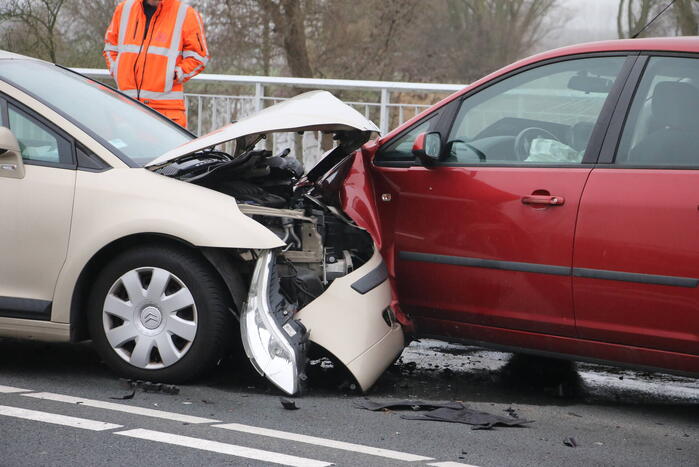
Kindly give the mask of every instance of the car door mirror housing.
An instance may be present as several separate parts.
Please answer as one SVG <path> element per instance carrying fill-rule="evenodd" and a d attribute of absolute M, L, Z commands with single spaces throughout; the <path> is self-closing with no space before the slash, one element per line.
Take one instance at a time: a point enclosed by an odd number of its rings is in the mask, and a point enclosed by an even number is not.
<path fill-rule="evenodd" d="M 21 153 L 18 141 L 9 128 L 4 127 L 0 127 L 0 177 L 21 179 L 24 178 L 24 167 Z"/>
<path fill-rule="evenodd" d="M 412 152 L 426 167 L 431 165 L 440 160 L 442 150 L 442 139 L 439 132 L 430 132 L 428 133 L 422 133 L 417 136 L 412 148 Z"/>

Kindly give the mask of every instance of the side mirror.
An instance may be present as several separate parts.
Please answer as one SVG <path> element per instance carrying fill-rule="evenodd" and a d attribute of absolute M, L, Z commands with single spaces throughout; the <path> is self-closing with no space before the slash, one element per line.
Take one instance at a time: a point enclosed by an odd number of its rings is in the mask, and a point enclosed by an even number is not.
<path fill-rule="evenodd" d="M 19 144 L 16 138 L 9 128 L 0 127 L 0 177 L 22 179 L 25 173 Z"/>
<path fill-rule="evenodd" d="M 431 132 L 429 133 L 420 133 L 417 137 L 412 148 L 412 152 L 425 166 L 429 166 L 439 161 L 442 151 L 442 140 L 439 132 Z"/>

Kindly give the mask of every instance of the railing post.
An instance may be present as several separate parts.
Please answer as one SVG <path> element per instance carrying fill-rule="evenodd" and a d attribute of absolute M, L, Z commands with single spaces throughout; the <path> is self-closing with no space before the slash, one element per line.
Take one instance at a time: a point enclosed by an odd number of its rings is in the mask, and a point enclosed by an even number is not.
<path fill-rule="evenodd" d="M 257 112 L 263 109 L 264 86 L 262 83 L 256 83 L 255 86 L 255 99 L 254 97 L 255 108 L 256 112 Z"/>
<path fill-rule="evenodd" d="M 386 87 L 381 89 L 380 110 L 380 125 L 379 125 L 382 135 L 384 135 L 388 132 L 389 126 L 389 108 L 390 98 L 389 91 Z"/>

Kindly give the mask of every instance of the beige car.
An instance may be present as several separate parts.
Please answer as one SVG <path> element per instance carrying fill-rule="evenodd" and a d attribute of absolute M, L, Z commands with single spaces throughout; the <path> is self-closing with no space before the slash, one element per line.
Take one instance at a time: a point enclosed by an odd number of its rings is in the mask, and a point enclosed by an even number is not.
<path fill-rule="evenodd" d="M 404 347 L 403 332 L 390 307 L 391 291 L 383 261 L 368 233 L 317 195 L 319 182 L 331 180 L 335 166 L 378 130 L 373 123 L 323 90 L 303 94 L 199 138 L 142 105 L 101 84 L 53 64 L 0 51 L 0 336 L 74 342 L 91 339 L 104 360 L 121 375 L 142 379 L 180 383 L 210 368 L 240 337 L 254 366 L 286 393 L 298 393 L 310 347 L 323 348 L 348 367 L 363 389 L 367 390 Z M 301 188 L 294 188 L 304 172 L 295 159 L 255 149 L 268 133 L 317 130 L 335 133 L 337 144 L 305 178 Z M 230 141 L 235 149 L 230 154 L 215 149 Z"/>

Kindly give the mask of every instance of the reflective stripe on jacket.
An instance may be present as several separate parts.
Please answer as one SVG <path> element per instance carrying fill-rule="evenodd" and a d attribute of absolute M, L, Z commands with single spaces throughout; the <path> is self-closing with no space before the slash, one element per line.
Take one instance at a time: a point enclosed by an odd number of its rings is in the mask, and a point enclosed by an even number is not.
<path fill-rule="evenodd" d="M 184 97 L 182 84 L 203 70 L 209 59 L 207 46 L 201 17 L 193 8 L 177 0 L 162 0 L 151 18 L 148 33 L 144 36 L 146 18 L 143 8 L 143 0 L 126 0 L 117 6 L 110 25 L 105 35 L 104 55 L 110 72 L 116 81 L 118 88 L 130 96 L 138 99 L 156 109 L 184 110 Z"/>

